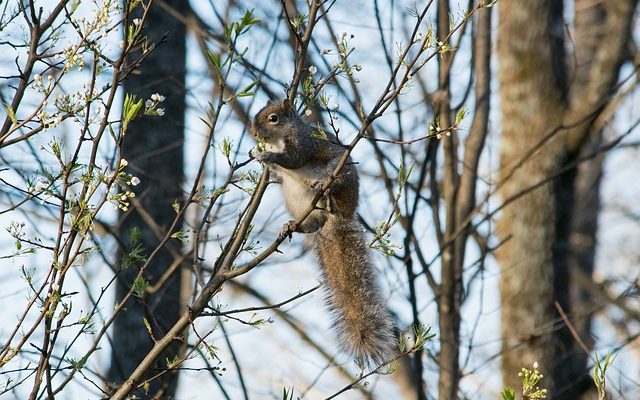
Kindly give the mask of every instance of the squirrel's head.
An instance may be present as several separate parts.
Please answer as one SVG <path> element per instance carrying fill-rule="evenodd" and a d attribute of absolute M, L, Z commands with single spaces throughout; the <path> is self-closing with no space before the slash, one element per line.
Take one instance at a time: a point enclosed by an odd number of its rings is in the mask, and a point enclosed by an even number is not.
<path fill-rule="evenodd" d="M 298 118 L 288 99 L 275 103 L 268 101 L 266 106 L 261 109 L 255 116 L 251 129 L 252 136 L 256 139 L 263 139 L 268 141 L 269 139 L 282 137 L 286 132 L 282 131 L 290 122 Z"/>

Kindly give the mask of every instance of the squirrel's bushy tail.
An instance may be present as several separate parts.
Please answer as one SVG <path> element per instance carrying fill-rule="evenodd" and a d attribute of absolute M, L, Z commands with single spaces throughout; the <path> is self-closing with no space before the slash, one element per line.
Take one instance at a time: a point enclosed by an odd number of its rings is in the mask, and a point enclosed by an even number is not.
<path fill-rule="evenodd" d="M 397 353 L 397 348 L 393 321 L 387 309 L 375 277 L 375 271 L 369 260 L 368 249 L 364 239 L 361 225 L 356 221 L 332 214 L 317 235 L 316 249 L 325 280 L 328 307 L 333 316 L 333 324 L 342 348 L 368 366 L 372 363 L 379 366 Z"/>

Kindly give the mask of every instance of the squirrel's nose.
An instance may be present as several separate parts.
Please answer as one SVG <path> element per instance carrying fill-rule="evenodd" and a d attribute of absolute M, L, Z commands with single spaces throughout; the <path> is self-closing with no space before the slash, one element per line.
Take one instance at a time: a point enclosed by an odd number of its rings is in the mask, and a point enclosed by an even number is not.
<path fill-rule="evenodd" d="M 257 130 L 255 126 L 255 124 L 252 124 L 249 130 L 251 135 L 255 138 L 257 139 L 258 138 L 258 134 Z"/>

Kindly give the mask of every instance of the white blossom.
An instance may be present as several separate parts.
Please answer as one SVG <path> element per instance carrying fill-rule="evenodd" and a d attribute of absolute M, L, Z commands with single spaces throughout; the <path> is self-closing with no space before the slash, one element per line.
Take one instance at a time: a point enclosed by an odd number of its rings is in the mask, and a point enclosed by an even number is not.
<path fill-rule="evenodd" d="M 57 113 L 54 119 L 52 123 L 51 121 L 51 127 L 56 127 L 62 120 L 62 115 Z"/>
<path fill-rule="evenodd" d="M 165 110 L 162 108 L 158 108 L 156 111 L 159 116 L 163 116 L 165 114 Z"/>
<path fill-rule="evenodd" d="M 162 95 L 158 93 L 154 93 L 156 94 L 151 95 L 151 100 L 152 100 L 156 102 L 162 102 L 165 100 L 165 96 Z"/>
<path fill-rule="evenodd" d="M 317 72 L 317 68 L 315 66 L 311 66 L 310 68 L 309 66 L 309 74 L 312 75 L 313 75 Z"/>
<path fill-rule="evenodd" d="M 131 184 L 132 186 L 136 186 L 140 183 L 140 179 L 139 178 L 134 176 L 134 177 L 131 178 Z"/>

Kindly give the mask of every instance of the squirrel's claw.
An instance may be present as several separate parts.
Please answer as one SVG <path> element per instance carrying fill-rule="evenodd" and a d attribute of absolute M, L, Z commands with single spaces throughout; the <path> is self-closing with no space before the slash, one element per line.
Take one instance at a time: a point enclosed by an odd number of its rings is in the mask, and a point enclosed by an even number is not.
<path fill-rule="evenodd" d="M 261 152 L 255 147 L 249 150 L 249 156 L 251 159 L 255 159 L 259 161 L 260 161 L 260 156 Z"/>
<path fill-rule="evenodd" d="M 287 238 L 288 237 L 290 241 L 292 239 L 292 235 L 295 230 L 296 226 L 296 222 L 295 220 L 291 220 L 282 226 L 282 227 L 278 237 L 280 239 L 278 240 L 283 240 Z"/>
<path fill-rule="evenodd" d="M 322 192 L 323 180 L 316 180 L 310 187 L 317 193 L 324 193 L 322 198 L 324 201 L 324 208 L 327 212 L 331 213 L 334 208 L 333 200 L 331 196 L 331 188 L 328 188 L 326 191 Z"/>
<path fill-rule="evenodd" d="M 266 163 L 270 163 L 273 161 L 273 157 L 274 157 L 273 153 L 265 151 L 260 151 L 256 148 L 254 148 L 250 150 L 250 157 L 260 162 Z"/>
<path fill-rule="evenodd" d="M 323 181 L 321 180 L 317 180 L 311 184 L 311 188 L 315 191 L 317 192 L 321 192 L 322 191 Z"/>

